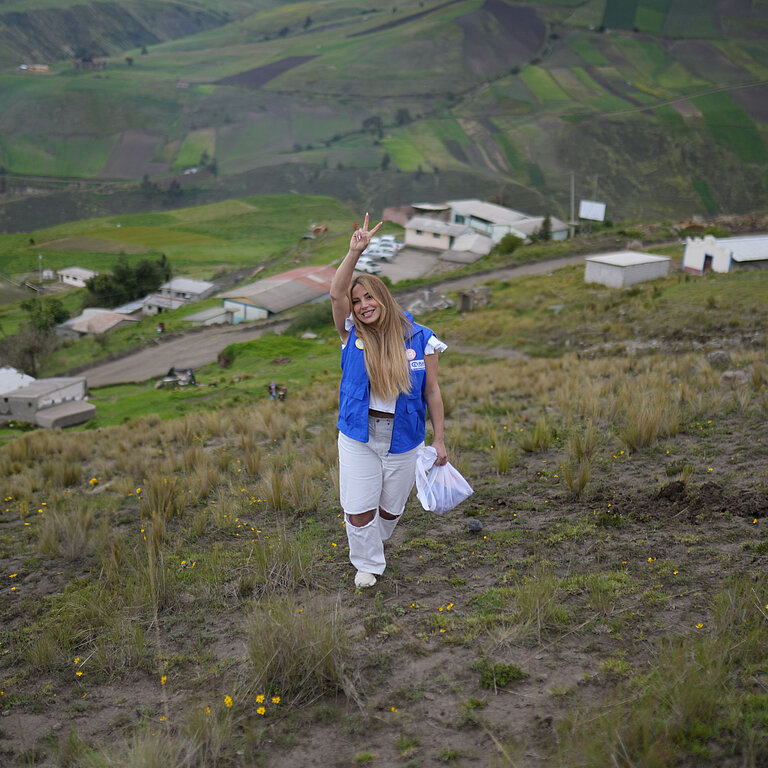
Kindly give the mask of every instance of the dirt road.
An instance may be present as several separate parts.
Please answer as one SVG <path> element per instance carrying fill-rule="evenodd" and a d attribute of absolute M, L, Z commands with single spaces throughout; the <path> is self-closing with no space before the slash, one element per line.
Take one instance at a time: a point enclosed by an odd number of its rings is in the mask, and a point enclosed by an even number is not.
<path fill-rule="evenodd" d="M 139 382 L 160 377 L 167 373 L 170 367 L 197 369 L 216 360 L 220 351 L 230 344 L 258 338 L 267 330 L 277 333 L 282 332 L 289 323 L 285 321 L 264 325 L 216 326 L 158 339 L 152 344 L 120 359 L 98 364 L 82 372 L 86 376 L 89 387 L 101 387 L 118 383 Z M 584 254 L 530 264 L 505 268 L 457 278 L 447 277 L 431 287 L 436 291 L 461 290 L 492 280 L 506 280 L 514 277 L 532 274 L 543 274 L 565 266 L 582 263 Z M 425 274 L 426 261 L 422 259 L 412 265 L 419 274 Z M 403 279 L 407 270 L 406 262 L 403 258 L 397 277 Z"/>
<path fill-rule="evenodd" d="M 220 351 L 230 344 L 248 341 L 259 337 L 266 331 L 281 333 L 288 325 L 287 321 L 265 325 L 214 326 L 192 332 L 155 339 L 154 343 L 122 358 L 99 364 L 82 372 L 86 376 L 88 387 L 100 387 L 119 383 L 140 382 L 165 375 L 171 367 L 197 369 L 216 360 Z"/>

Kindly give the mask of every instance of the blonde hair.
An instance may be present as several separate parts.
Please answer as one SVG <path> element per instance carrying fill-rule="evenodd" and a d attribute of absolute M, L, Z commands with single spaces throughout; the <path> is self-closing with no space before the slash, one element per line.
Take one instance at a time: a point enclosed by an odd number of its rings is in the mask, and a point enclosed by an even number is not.
<path fill-rule="evenodd" d="M 395 399 L 401 393 L 408 393 L 411 388 L 410 370 L 405 353 L 405 340 L 412 335 L 410 322 L 382 280 L 372 275 L 361 275 L 351 282 L 348 292 L 350 307 L 352 306 L 352 289 L 357 285 L 361 285 L 380 306 L 380 318 L 374 327 L 358 322 L 353 312 L 353 318 L 357 335 L 362 340 L 364 347 L 364 358 L 369 380 L 371 392 L 378 397 L 388 400 Z"/>

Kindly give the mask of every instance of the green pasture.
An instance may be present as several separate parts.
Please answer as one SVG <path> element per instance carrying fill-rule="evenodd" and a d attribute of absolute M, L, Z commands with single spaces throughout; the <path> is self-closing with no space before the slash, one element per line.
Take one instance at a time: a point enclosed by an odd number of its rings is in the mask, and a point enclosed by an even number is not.
<path fill-rule="evenodd" d="M 759 42 L 751 40 L 739 40 L 727 39 L 712 42 L 728 59 L 752 73 L 756 79 L 768 79 L 768 47 Z"/>
<path fill-rule="evenodd" d="M 768 163 L 768 150 L 764 139 L 751 117 L 729 93 L 719 92 L 696 97 L 690 100 L 701 110 L 708 128 L 717 143 L 722 147 L 733 152 L 742 160 L 749 163 Z"/>
<path fill-rule="evenodd" d="M 267 385 L 273 380 L 288 387 L 288 397 L 300 397 L 302 392 L 319 381 L 326 383 L 338 377 L 339 361 L 339 349 L 333 334 L 319 340 L 304 340 L 267 333 L 258 340 L 233 345 L 224 351 L 233 358 L 229 368 L 222 368 L 215 362 L 194 371 L 198 386 L 179 389 L 155 388 L 155 379 L 140 383 L 115 385 L 93 389 L 90 400 L 97 406 L 97 417 L 82 428 L 93 429 L 124 423 L 153 413 L 162 419 L 176 418 L 192 412 L 241 405 L 249 406 L 268 399 Z"/>
<path fill-rule="evenodd" d="M 381 141 L 383 145 L 392 158 L 395 165 L 402 171 L 415 171 L 420 167 L 426 170 L 428 166 L 424 156 L 411 140 L 407 136 L 386 138 Z"/>
<path fill-rule="evenodd" d="M 193 131 L 187 134 L 180 147 L 171 168 L 177 170 L 199 165 L 204 152 L 210 158 L 214 158 L 216 153 L 216 136 L 215 129 L 210 128 Z"/>
<path fill-rule="evenodd" d="M 570 35 L 567 39 L 567 43 L 571 49 L 575 51 L 586 63 L 595 66 L 605 66 L 610 65 L 609 59 L 605 56 L 601 49 L 594 44 L 592 40 L 580 35 Z"/>
<path fill-rule="evenodd" d="M 632 29 L 635 25 L 635 18 L 637 11 L 639 0 L 607 0 L 602 24 L 607 28 Z"/>
<path fill-rule="evenodd" d="M 38 270 L 38 252 L 44 253 L 44 267 L 56 269 L 75 265 L 98 271 L 111 269 L 122 243 L 129 263 L 156 257 L 162 251 L 169 257 L 174 274 L 209 280 L 214 272 L 273 262 L 269 269 L 280 271 L 286 267 L 287 254 L 296 249 L 307 255 L 306 263 L 323 263 L 346 246 L 341 242 L 349 231 L 356 214 L 333 198 L 301 195 L 252 196 L 204 206 L 195 206 L 164 213 L 117 216 L 69 223 L 24 235 L 0 235 L 0 262 L 3 271 L 13 276 Z M 108 253 L 87 250 L 89 237 L 96 243 L 110 240 L 116 248 Z M 328 232 L 316 240 L 301 240 L 314 224 L 326 226 Z M 56 243 L 66 241 L 75 244 L 83 237 L 83 249 L 56 250 Z M 147 249 L 147 253 L 135 252 L 137 245 Z"/>
<path fill-rule="evenodd" d="M 671 63 L 670 57 L 664 48 L 657 42 L 629 38 L 622 41 L 621 52 L 629 63 L 645 81 L 652 83 L 657 82 L 660 75 L 668 68 Z"/>
<path fill-rule="evenodd" d="M 635 24 L 640 30 L 661 36 L 664 34 L 664 25 L 665 19 L 673 0 L 641 0 L 636 12 L 635 20 Z"/>
<path fill-rule="evenodd" d="M 601 93 L 603 89 L 601 87 L 586 71 L 583 67 L 573 67 L 571 71 L 592 93 L 591 95 L 594 96 L 594 93 Z"/>
<path fill-rule="evenodd" d="M 521 71 L 520 76 L 536 97 L 542 104 L 555 101 L 566 101 L 569 99 L 568 95 L 557 83 L 546 69 L 536 66 L 528 66 Z"/>

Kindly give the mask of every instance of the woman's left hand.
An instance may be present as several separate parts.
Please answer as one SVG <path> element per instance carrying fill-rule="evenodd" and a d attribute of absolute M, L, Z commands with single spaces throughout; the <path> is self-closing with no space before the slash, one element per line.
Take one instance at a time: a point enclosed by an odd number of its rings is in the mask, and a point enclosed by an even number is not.
<path fill-rule="evenodd" d="M 444 441 L 434 440 L 432 445 L 437 452 L 437 458 L 435 462 L 435 465 L 441 466 L 446 464 L 448 461 L 447 452 L 445 446 Z"/>

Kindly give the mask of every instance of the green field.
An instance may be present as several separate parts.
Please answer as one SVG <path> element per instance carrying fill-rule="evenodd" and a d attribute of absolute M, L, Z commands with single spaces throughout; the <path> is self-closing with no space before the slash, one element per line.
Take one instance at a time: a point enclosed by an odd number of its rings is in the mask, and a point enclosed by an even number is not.
<path fill-rule="evenodd" d="M 113 190 L 139 184 L 145 175 L 166 185 L 177 175 L 188 188 L 225 197 L 242 196 L 245 175 L 254 174 L 273 181 L 274 189 L 338 195 L 339 183 L 324 171 L 331 167 L 381 171 L 372 185 L 383 207 L 402 185 L 381 167 L 385 151 L 402 174 L 431 166 L 461 174 L 454 183 L 481 195 L 498 183 L 530 184 L 525 163 L 537 163 L 537 141 L 520 142 L 523 126 L 534 125 L 533 138 L 545 134 L 554 147 L 538 191 L 561 216 L 568 201 L 554 181 L 569 171 L 561 159 L 578 139 L 573 120 L 633 120 L 630 111 L 743 85 L 745 78 L 766 79 L 768 56 L 760 39 L 757 7 L 746 18 L 711 0 L 655 0 L 515 3 L 415 2 L 363 9 L 347 0 L 318 4 L 272 2 L 255 6 L 240 0 L 197 3 L 199 27 L 192 29 L 183 6 L 168 8 L 169 17 L 153 17 L 150 4 L 130 7 L 136 25 L 151 25 L 159 40 L 146 48 L 126 42 L 110 2 L 92 9 L 105 70 L 76 69 L 55 44 L 60 25 L 42 3 L 25 4 L 15 37 L 4 40 L 6 53 L 39 29 L 49 34 L 51 73 L 37 76 L 9 63 L 0 76 L 0 163 L 14 188 L 23 189 L 30 176 L 45 185 L 77 179 L 101 186 L 101 176 L 116 179 Z M 744 211 L 753 205 L 760 178 L 752 164 L 765 151 L 764 122 L 757 99 L 741 107 L 755 126 L 748 138 L 740 116 L 737 154 L 746 186 L 728 185 L 729 208 Z M 491 137 L 486 154 L 507 154 L 511 138 L 520 157 L 498 180 L 499 169 L 458 148 L 470 141 L 456 120 L 482 120 L 487 116 L 510 128 Z M 622 186 L 619 168 L 630 168 L 636 153 L 626 139 L 628 132 L 613 131 L 603 173 L 614 178 L 606 191 Z M 617 210 L 661 212 L 653 193 L 636 191 L 644 197 L 636 204 L 618 193 L 610 202 Z M 674 190 L 681 172 L 672 154 L 656 182 Z M 181 176 L 184 169 L 198 166 L 203 155 L 216 161 L 217 177 L 205 171 L 193 176 Z M 685 125 L 696 147 L 713 125 L 690 121 Z M 74 20 L 90 6 L 57 1 L 55 8 L 69 8 Z M 361 193 L 350 188 L 346 202 L 357 207 Z M 724 57 L 712 67 L 713 44 Z M 379 131 L 363 127 L 369 120 L 379 120 Z M 665 126 L 647 122 L 649 135 Z M 398 116 L 405 108 L 410 118 L 406 125 Z M 742 79 L 734 79 L 734 66 L 743 71 Z"/>
<path fill-rule="evenodd" d="M 706 123 L 716 142 L 722 147 L 735 153 L 737 157 L 748 163 L 764 163 L 768 161 L 768 150 L 763 136 L 747 112 L 727 93 L 715 93 L 693 99 L 693 103 L 702 111 Z"/>

